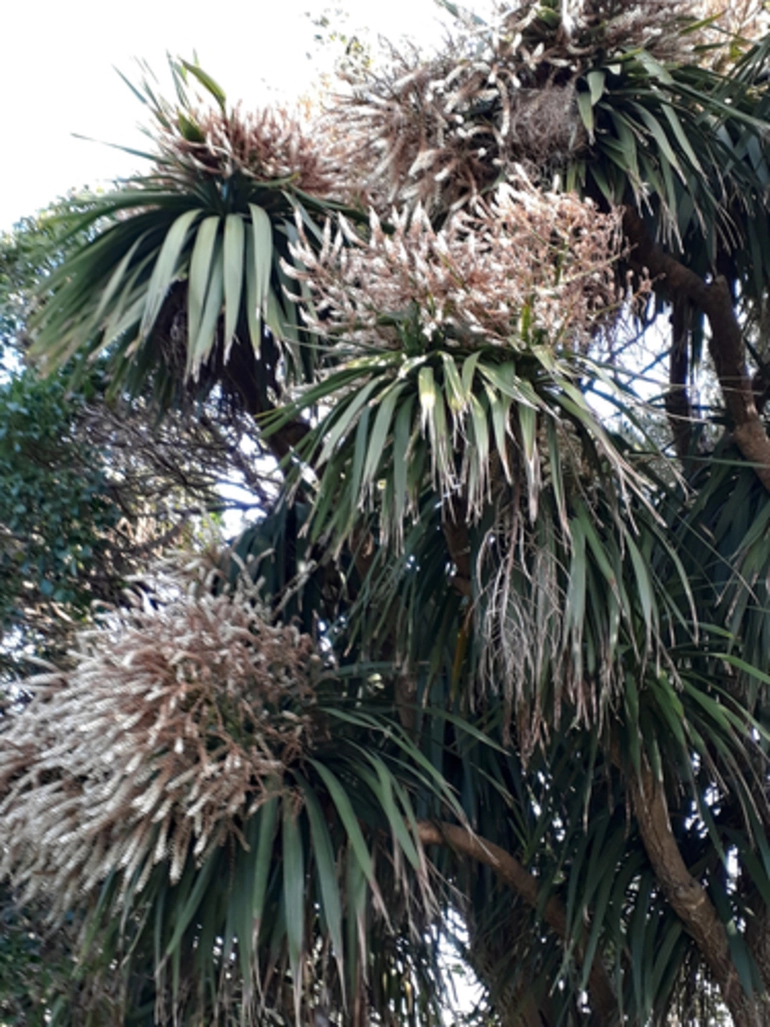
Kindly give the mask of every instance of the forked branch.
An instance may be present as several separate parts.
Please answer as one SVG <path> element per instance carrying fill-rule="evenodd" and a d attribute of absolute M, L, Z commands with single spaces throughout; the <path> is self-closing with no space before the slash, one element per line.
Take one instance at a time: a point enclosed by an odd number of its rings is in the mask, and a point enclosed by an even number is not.
<path fill-rule="evenodd" d="M 709 350 L 719 381 L 727 410 L 733 423 L 734 438 L 744 458 L 751 463 L 764 487 L 770 492 L 770 441 L 757 408 L 754 387 L 746 366 L 744 340 L 727 281 L 721 275 L 708 282 L 667 253 L 651 239 L 640 216 L 632 208 L 626 208 L 623 219 L 624 232 L 632 247 L 630 261 L 637 269 L 645 269 L 653 279 L 662 279 L 672 301 L 687 300 L 706 314 L 710 328 Z"/>

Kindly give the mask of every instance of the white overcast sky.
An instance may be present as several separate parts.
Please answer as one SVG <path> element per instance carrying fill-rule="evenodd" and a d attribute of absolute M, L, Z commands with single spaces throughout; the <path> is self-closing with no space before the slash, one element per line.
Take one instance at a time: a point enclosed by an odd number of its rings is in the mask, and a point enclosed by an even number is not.
<path fill-rule="evenodd" d="M 166 52 L 188 58 L 196 51 L 202 66 L 223 86 L 232 102 L 238 99 L 256 105 L 276 95 L 307 92 L 323 67 L 323 56 L 313 38 L 315 31 L 311 18 L 328 13 L 349 32 L 363 29 L 395 39 L 407 35 L 423 42 L 442 39 L 441 12 L 433 0 L 149 0 L 116 3 L 109 0 L 0 0 L 0 156 L 0 232 L 73 187 L 98 186 L 141 165 L 117 150 L 72 137 L 76 134 L 111 143 L 141 146 L 145 141 L 137 130 L 143 108 L 115 72 L 116 67 L 136 81 L 136 58 L 146 59 L 160 76 L 164 71 Z M 348 14 L 344 21 L 332 13 L 340 7 Z"/>

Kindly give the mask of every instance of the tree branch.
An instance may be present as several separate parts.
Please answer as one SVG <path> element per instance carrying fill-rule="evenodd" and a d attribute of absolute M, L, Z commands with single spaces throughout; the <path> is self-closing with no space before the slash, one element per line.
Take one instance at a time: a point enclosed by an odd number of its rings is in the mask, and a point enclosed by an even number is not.
<path fill-rule="evenodd" d="M 754 388 L 746 367 L 744 341 L 727 281 L 721 275 L 708 283 L 667 253 L 649 237 L 641 217 L 629 207 L 624 210 L 623 225 L 625 234 L 632 246 L 631 264 L 639 269 L 645 268 L 653 278 L 662 278 L 673 299 L 684 298 L 702 310 L 708 319 L 711 331 L 709 351 L 715 367 L 728 413 L 733 421 L 735 441 L 745 459 L 751 463 L 764 487 L 770 492 L 770 441 L 756 406 Z"/>
<path fill-rule="evenodd" d="M 419 839 L 423 845 L 448 845 L 455 853 L 467 857 L 492 868 L 500 879 L 534 909 L 540 909 L 540 881 L 530 873 L 509 853 L 494 843 L 482 838 L 463 827 L 443 822 L 438 823 L 422 821 L 417 823 Z M 591 966 L 588 984 L 592 1006 L 603 1027 L 610 1027 L 619 1022 L 617 1002 L 609 979 L 600 958 L 595 956 Z M 542 909 L 543 918 L 563 943 L 568 940 L 568 927 L 566 913 L 558 897 L 553 894 Z M 583 946 L 576 946 L 576 954 L 581 961 L 584 955 Z"/>
<path fill-rule="evenodd" d="M 654 776 L 649 767 L 645 767 L 640 776 L 630 775 L 630 789 L 632 805 L 646 852 L 665 897 L 695 941 L 709 968 L 737 1027 L 759 1027 L 763 1021 L 755 1002 L 746 996 L 730 954 L 727 932 L 704 888 L 689 872 L 672 832 L 663 785 Z"/>
<path fill-rule="evenodd" d="M 687 386 L 689 367 L 689 313 L 691 306 L 687 297 L 677 297 L 674 301 L 671 321 L 672 325 L 672 343 L 669 361 L 669 388 L 665 396 L 665 405 L 673 437 L 676 454 L 683 464 L 689 458 L 692 435 L 692 409 Z"/>

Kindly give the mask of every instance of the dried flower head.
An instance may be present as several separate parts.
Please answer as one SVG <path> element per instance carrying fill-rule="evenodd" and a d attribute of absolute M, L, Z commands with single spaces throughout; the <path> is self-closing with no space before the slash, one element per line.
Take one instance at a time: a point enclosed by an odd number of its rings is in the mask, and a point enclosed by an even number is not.
<path fill-rule="evenodd" d="M 524 167 L 532 177 L 548 184 L 590 140 L 577 101 L 577 83 L 589 68 L 605 66 L 612 56 L 643 48 L 659 63 L 693 62 L 694 49 L 702 37 L 688 29 L 700 15 L 702 3 L 673 0 L 573 0 L 559 4 L 559 11 L 537 4 L 502 5 L 492 26 L 468 20 L 439 56 L 426 57 L 415 50 L 404 54 L 393 50 L 384 70 L 349 79 L 349 94 L 339 97 L 329 119 L 341 122 L 348 142 L 348 180 L 360 175 L 361 164 L 369 169 L 366 185 L 373 205 L 419 203 L 431 214 L 468 205 L 500 181 L 506 180 L 516 164 Z"/>
<path fill-rule="evenodd" d="M 327 334 L 340 334 L 354 346 L 395 347 L 400 345 L 396 314 L 416 313 L 426 343 L 438 335 L 450 343 L 466 345 L 481 341 L 520 346 L 534 339 L 580 351 L 618 303 L 612 265 L 620 249 L 619 213 L 600 214 L 590 201 L 581 201 L 571 194 L 542 194 L 520 171 L 516 185 L 502 185 L 488 203 L 477 202 L 471 212 L 459 211 L 440 229 L 434 228 L 424 210 L 397 212 L 387 230 L 372 211 L 368 239 L 362 239 L 342 217 L 336 233 L 327 225 L 322 248 L 317 254 L 299 230 L 303 242 L 292 251 L 303 271 L 286 266 L 287 273 L 307 283 L 315 303 L 305 314 L 314 328 Z"/>
<path fill-rule="evenodd" d="M 213 596 L 172 578 L 162 580 L 163 592 L 171 597 L 147 609 L 133 608 L 87 636 L 87 648 L 71 673 L 42 675 L 24 683 L 35 699 L 2 724 L 0 752 L 0 875 L 10 874 L 28 895 L 45 892 L 60 910 L 119 868 L 126 883 L 138 877 L 140 890 L 156 863 L 167 861 L 172 882 L 179 878 L 190 848 L 199 859 L 229 838 L 241 839 L 240 826 L 281 783 L 282 769 L 301 758 L 313 744 L 314 681 L 321 662 L 311 639 L 289 626 L 273 625 L 246 594 Z"/>
<path fill-rule="evenodd" d="M 644 48 L 659 61 L 691 61 L 696 42 L 691 31 L 682 36 L 680 29 L 690 27 L 704 17 L 703 0 L 600 0 L 567 0 L 561 4 L 561 26 L 546 53 L 548 58 L 572 62 L 585 58 L 588 52 L 601 48 L 607 53 Z M 523 4 L 510 11 L 504 18 L 503 25 L 516 30 L 524 29 L 533 19 L 533 4 Z"/>
<path fill-rule="evenodd" d="M 318 145 L 316 136 L 307 120 L 298 113 L 279 107 L 247 112 L 239 105 L 228 111 L 203 107 L 173 114 L 165 113 L 152 135 L 158 147 L 158 179 L 173 184 L 180 176 L 197 181 L 202 175 L 227 181 L 238 175 L 269 184 L 285 182 L 314 195 L 327 196 L 334 195 L 339 178 L 332 155 Z"/>
<path fill-rule="evenodd" d="M 361 165 L 369 169 L 365 182 L 371 201 L 379 207 L 404 203 L 419 204 L 430 214 L 467 205 L 505 176 L 505 168 L 514 161 L 544 171 L 544 149 L 539 141 L 533 153 L 527 151 L 527 140 L 532 137 L 532 98 L 527 91 L 514 113 L 510 97 L 518 91 L 518 81 L 489 54 L 425 60 L 418 56 L 394 54 L 389 72 L 354 89 L 350 97 L 340 99 L 332 116 L 342 118 L 350 141 L 351 177 Z M 560 123 L 557 131 L 552 124 L 542 126 L 548 157 L 556 157 L 555 150 L 566 143 L 568 153 L 582 144 L 584 132 L 571 93 L 566 102 L 561 88 L 552 107 Z M 520 142 L 512 127 L 513 114 L 524 130 Z M 537 102 L 542 104 L 544 93 L 540 91 Z"/>

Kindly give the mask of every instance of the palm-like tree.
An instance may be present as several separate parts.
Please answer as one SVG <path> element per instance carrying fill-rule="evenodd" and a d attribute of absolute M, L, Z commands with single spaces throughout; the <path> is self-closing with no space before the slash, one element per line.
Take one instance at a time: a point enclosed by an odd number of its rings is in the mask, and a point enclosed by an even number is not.
<path fill-rule="evenodd" d="M 358 1023 L 430 1022 L 441 987 L 436 932 L 458 915 L 468 927 L 467 958 L 488 990 L 490 1016 L 507 1025 L 698 1022 L 722 1001 L 738 1027 L 765 1023 L 770 985 L 767 765 L 769 441 L 764 426 L 768 208 L 766 41 L 719 40 L 715 21 L 681 17 L 681 5 L 608 2 L 526 4 L 505 14 L 496 32 L 474 23 L 447 53 L 428 62 L 411 56 L 358 83 L 324 125 L 323 148 L 279 116 L 241 117 L 199 67 L 177 65 L 178 104 L 166 104 L 144 85 L 160 141 L 153 172 L 91 206 L 94 238 L 48 279 L 34 352 L 55 365 L 81 350 L 112 353 L 116 390 L 153 378 L 163 405 L 219 389 L 256 415 L 283 475 L 272 510 L 235 548 L 260 598 L 228 598 L 237 570 L 172 610 L 194 621 L 213 604 L 221 623 L 239 612 L 255 667 L 280 624 L 299 623 L 317 669 L 273 695 L 247 662 L 234 714 L 232 674 L 189 648 L 196 675 L 228 683 L 199 701 L 188 731 L 203 738 L 184 773 L 215 782 L 293 716 L 302 741 L 253 765 L 219 835 L 194 817 L 203 786 L 177 799 L 157 785 L 159 807 L 58 845 L 56 828 L 35 860 L 9 845 L 4 866 L 36 894 L 51 875 L 83 902 L 89 957 L 123 973 L 123 1002 L 149 1022 L 170 1004 L 192 1024 L 240 1014 Z M 111 655 L 97 639 L 97 654 L 63 685 L 8 726 L 2 816 L 21 824 L 43 787 L 53 796 L 45 808 L 63 816 L 77 787 L 96 787 L 104 725 L 96 718 L 86 746 L 69 742 Z M 671 372 L 657 407 L 640 405 L 614 329 L 643 313 L 670 306 L 673 336 L 658 347 Z M 164 768 L 176 743 L 153 743 L 132 763 L 136 735 L 115 745 L 109 780 L 122 796 L 137 765 L 154 781 L 177 782 Z M 719 399 L 709 418 L 695 416 L 693 376 L 712 381 Z M 104 708 L 118 723 L 139 677 L 127 655 L 128 683 Z M 151 615 L 123 639 L 145 653 L 158 626 Z M 192 106 L 186 86 L 194 81 L 214 98 L 208 114 Z M 175 802 L 174 846 L 156 841 Z M 181 656 L 169 647 L 164 671 L 172 685 Z M 161 709 L 147 720 L 153 741 L 166 721 Z M 130 810 L 144 810 L 141 796 L 125 792 Z M 630 281 L 637 306 L 615 290 Z"/>

